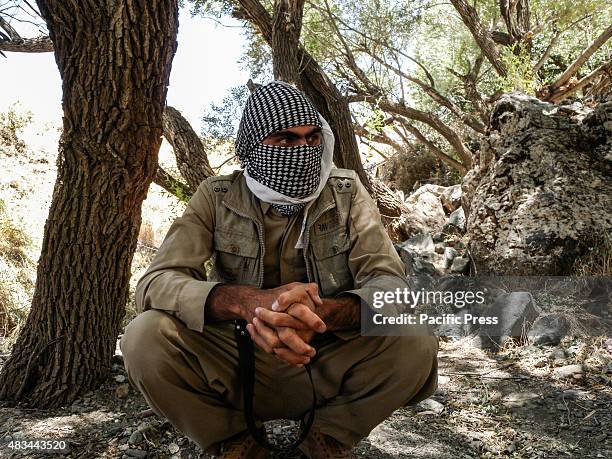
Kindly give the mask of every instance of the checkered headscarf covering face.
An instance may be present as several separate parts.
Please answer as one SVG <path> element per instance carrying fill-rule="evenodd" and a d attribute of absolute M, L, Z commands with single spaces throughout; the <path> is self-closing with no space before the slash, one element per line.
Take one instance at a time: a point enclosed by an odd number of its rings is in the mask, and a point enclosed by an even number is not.
<path fill-rule="evenodd" d="M 274 81 L 257 89 L 248 99 L 240 123 L 236 140 L 236 152 L 242 166 L 254 180 L 283 195 L 293 198 L 302 198 L 310 195 L 318 188 L 320 181 L 323 144 L 316 146 L 304 145 L 289 147 L 265 145 L 260 142 L 272 133 L 292 127 L 307 125 L 322 127 L 318 112 L 304 94 L 289 84 Z M 305 204 L 289 204 L 285 205 L 273 204 L 275 208 L 285 215 L 290 215 L 302 208 Z"/>

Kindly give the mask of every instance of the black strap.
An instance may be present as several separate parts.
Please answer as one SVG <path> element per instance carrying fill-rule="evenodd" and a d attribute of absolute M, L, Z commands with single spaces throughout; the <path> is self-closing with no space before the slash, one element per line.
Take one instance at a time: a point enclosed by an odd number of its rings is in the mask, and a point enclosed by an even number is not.
<path fill-rule="evenodd" d="M 250 335 L 246 329 L 246 320 L 235 320 L 235 334 L 238 345 L 239 357 L 239 366 L 240 378 L 243 388 L 244 410 L 245 419 L 249 432 L 260 445 L 269 450 L 278 453 L 288 454 L 294 451 L 306 438 L 312 426 L 314 419 L 317 401 L 310 365 L 303 365 L 306 371 L 312 387 L 312 405 L 306 421 L 300 419 L 300 433 L 295 442 L 288 446 L 284 447 L 280 447 L 269 443 L 263 430 L 257 428 L 253 412 L 254 383 L 255 377 L 255 365 L 253 345 Z"/>

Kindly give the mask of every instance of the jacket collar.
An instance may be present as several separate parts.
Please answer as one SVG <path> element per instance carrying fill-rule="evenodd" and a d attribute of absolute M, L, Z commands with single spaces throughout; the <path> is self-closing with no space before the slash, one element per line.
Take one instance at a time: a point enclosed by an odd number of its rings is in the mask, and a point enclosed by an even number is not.
<path fill-rule="evenodd" d="M 252 219 L 256 221 L 263 222 L 263 217 L 262 208 L 257 197 L 249 190 L 244 177 L 243 171 L 239 171 L 225 195 L 222 202 L 225 206 L 244 216 Z M 320 194 L 314 202 L 308 212 L 308 218 L 309 222 L 314 222 L 325 210 L 335 206 L 335 201 L 331 188 L 328 183 L 322 190 Z"/>

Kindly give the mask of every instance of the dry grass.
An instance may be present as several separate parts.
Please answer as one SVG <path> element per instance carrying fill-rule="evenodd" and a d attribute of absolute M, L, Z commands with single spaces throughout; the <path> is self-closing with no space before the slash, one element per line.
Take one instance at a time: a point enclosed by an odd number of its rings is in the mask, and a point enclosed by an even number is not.
<path fill-rule="evenodd" d="M 608 232 L 600 235 L 594 235 L 591 239 L 591 244 L 586 249 L 586 253 L 582 257 L 578 258 L 574 264 L 574 271 L 576 275 L 583 276 L 608 276 L 612 275 L 612 233 Z"/>
<path fill-rule="evenodd" d="M 27 252 L 32 244 L 31 240 L 24 230 L 13 223 L 6 214 L 4 203 L 0 199 L 0 351 L 4 352 L 10 349 L 27 317 L 31 298 L 33 293 L 34 283 L 31 278 L 34 265 Z"/>

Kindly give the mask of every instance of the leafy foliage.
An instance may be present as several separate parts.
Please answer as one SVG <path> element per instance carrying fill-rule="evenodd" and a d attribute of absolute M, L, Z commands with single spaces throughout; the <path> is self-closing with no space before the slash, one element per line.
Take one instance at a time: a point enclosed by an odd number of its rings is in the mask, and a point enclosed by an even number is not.
<path fill-rule="evenodd" d="M 488 120 L 491 105 L 503 92 L 519 90 L 539 97 L 567 68 L 612 22 L 612 7 L 604 0 L 587 0 L 579 2 L 568 0 L 525 0 L 521 4 L 528 7 L 528 18 L 520 17 L 514 9 L 505 15 L 498 1 L 466 2 L 476 9 L 481 27 L 497 39 L 496 47 L 501 64 L 507 70 L 505 76 L 500 76 L 481 48 L 453 5 L 432 0 L 367 0 L 360 2 L 345 0 L 308 0 L 305 5 L 301 38 L 302 47 L 316 60 L 339 90 L 346 96 L 369 94 L 368 102 L 355 101 L 350 106 L 356 124 L 366 128 L 361 134 L 369 141 L 373 133 L 387 137 L 389 146 L 402 152 L 415 150 L 416 146 L 434 145 L 440 148 L 436 156 L 445 155 L 452 161 L 462 162 L 461 149 L 469 150 L 483 132 Z M 256 79 L 263 81 L 271 78 L 271 56 L 269 47 L 250 23 L 245 20 L 245 33 L 248 43 L 241 61 Z M 194 13 L 222 17 L 236 12 L 243 17 L 237 0 L 194 0 Z M 588 74 L 610 59 L 612 49 L 609 41 L 585 62 L 572 81 Z M 223 126 L 236 112 L 235 95 L 230 94 L 221 106 L 212 107 L 211 121 Z M 393 105 L 417 110 L 427 115 L 432 122 L 388 110 Z M 229 136 L 231 129 L 219 131 L 213 129 L 209 133 Z M 261 2 L 272 15 L 273 0 Z M 429 144 L 418 138 L 410 129 L 417 129 Z M 506 22 L 517 23 L 514 31 Z M 579 92 L 571 97 L 580 97 L 584 92 Z M 230 116 L 221 115 L 225 109 Z"/>

